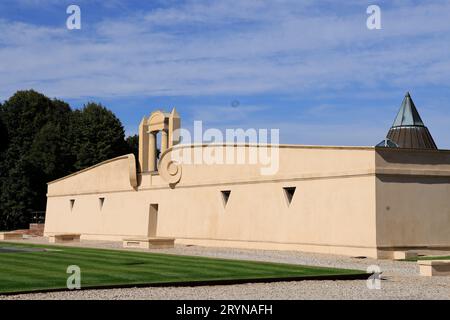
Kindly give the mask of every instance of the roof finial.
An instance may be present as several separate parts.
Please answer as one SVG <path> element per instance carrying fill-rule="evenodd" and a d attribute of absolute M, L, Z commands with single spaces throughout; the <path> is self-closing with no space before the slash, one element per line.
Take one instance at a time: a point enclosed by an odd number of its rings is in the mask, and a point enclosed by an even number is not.
<path fill-rule="evenodd" d="M 398 113 L 392 126 L 388 133 L 387 139 L 401 148 L 428 149 L 438 149 L 429 131 L 424 124 L 414 104 L 409 92 L 406 92 L 405 98 L 404 98 Z M 379 146 L 382 146 L 382 142 Z M 385 142 L 390 143 L 386 140 Z"/>

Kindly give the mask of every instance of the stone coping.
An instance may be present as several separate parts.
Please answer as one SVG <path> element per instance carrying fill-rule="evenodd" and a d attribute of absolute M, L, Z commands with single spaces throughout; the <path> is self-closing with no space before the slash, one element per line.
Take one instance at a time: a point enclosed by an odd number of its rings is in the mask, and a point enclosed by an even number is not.
<path fill-rule="evenodd" d="M 162 242 L 171 241 L 175 241 L 175 238 L 171 238 L 151 237 L 147 238 L 143 237 L 131 237 L 129 238 L 124 238 L 123 241 L 130 241 L 149 242 Z"/>
<path fill-rule="evenodd" d="M 447 265 L 449 265 L 450 267 L 450 260 L 418 260 L 417 262 L 419 265 L 430 266 Z"/>

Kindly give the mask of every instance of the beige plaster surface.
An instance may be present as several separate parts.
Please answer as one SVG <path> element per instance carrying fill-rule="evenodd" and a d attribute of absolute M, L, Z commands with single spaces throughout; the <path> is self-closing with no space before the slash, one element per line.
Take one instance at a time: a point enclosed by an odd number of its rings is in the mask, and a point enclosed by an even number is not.
<path fill-rule="evenodd" d="M 195 163 L 195 155 L 221 151 L 225 158 L 235 156 L 250 159 L 251 153 L 264 147 L 256 145 L 176 145 L 161 153 L 157 172 L 138 172 L 133 155 L 127 155 L 110 160 L 67 177 L 49 183 L 45 236 L 60 233 L 80 233 L 82 239 L 121 241 L 125 238 L 157 236 L 176 238 L 176 243 L 262 249 L 291 250 L 386 258 L 393 258 L 395 251 L 405 251 L 416 248 L 441 249 L 450 248 L 450 151 L 421 151 L 364 147 L 330 147 L 283 145 L 268 151 L 278 161 L 276 173 L 271 175 L 260 174 L 268 163 Z M 144 120 L 150 131 L 164 129 L 166 114 L 155 114 L 161 121 Z M 191 156 L 191 162 L 178 163 L 174 160 L 180 152 Z M 283 188 L 297 188 L 290 204 Z M 230 197 L 225 206 L 222 191 L 230 191 Z M 140 161 L 148 161 L 141 153 Z"/>

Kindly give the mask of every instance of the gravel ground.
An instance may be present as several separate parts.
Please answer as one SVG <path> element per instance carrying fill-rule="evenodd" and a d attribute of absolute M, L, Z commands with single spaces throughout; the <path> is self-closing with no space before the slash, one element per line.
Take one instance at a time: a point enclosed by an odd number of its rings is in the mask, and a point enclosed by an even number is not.
<path fill-rule="evenodd" d="M 269 283 L 191 287 L 137 288 L 99 290 L 89 290 L 28 294 L 9 296 L 0 296 L 0 300 L 35 299 L 189 299 L 334 299 L 450 299 L 450 277 L 420 277 L 416 263 L 385 260 L 363 259 L 332 255 L 307 253 L 294 251 L 273 251 L 225 248 L 213 248 L 193 246 L 177 246 L 172 249 L 151 250 L 157 252 L 177 254 L 205 256 L 223 258 L 265 261 L 366 270 L 369 265 L 378 265 L 382 272 L 381 289 L 368 289 L 365 280 L 338 281 L 304 281 Z M 112 242 L 84 241 L 77 245 L 88 247 L 120 248 L 121 244 Z M 34 238 L 26 241 L 36 243 L 49 243 L 43 238 Z"/>

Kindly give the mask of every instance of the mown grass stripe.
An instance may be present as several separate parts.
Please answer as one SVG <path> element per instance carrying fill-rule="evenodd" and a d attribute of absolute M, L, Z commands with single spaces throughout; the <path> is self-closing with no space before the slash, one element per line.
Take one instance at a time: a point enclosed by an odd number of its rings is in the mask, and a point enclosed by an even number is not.
<path fill-rule="evenodd" d="M 110 285 L 150 284 L 169 283 L 199 283 L 203 281 L 261 279 L 341 275 L 361 275 L 361 271 L 294 265 L 279 263 L 235 260 L 193 256 L 186 256 L 158 253 L 134 252 L 116 250 L 53 246 L 20 244 L 8 243 L 7 247 L 36 247 L 54 249 L 50 251 L 0 253 L 0 292 L 15 292 L 37 290 L 64 289 L 68 275 L 66 271 L 69 265 L 77 265 L 81 268 L 82 286 L 86 287 Z"/>
<path fill-rule="evenodd" d="M 198 268 L 199 266 L 198 262 L 202 262 L 201 268 L 207 267 L 212 270 L 218 269 L 224 272 L 228 271 L 232 272 L 237 270 L 242 272 L 253 273 L 259 273 L 263 274 L 267 272 L 273 272 L 274 270 L 278 270 L 286 272 L 292 271 L 293 272 L 298 273 L 298 266 L 294 266 L 291 268 L 285 265 L 277 265 L 262 263 L 249 265 L 248 263 L 243 263 L 239 261 L 225 261 L 219 266 L 216 261 L 207 260 L 204 264 L 202 259 L 195 264 L 193 263 L 186 264 L 181 258 L 185 269 Z M 45 254 L 33 252 L 34 253 L 20 253 L 21 257 L 25 258 L 29 260 L 33 260 L 33 255 L 43 262 L 47 261 L 51 262 L 68 259 L 71 261 L 64 260 L 68 264 L 83 264 L 86 260 L 84 256 L 78 255 L 74 255 L 73 253 L 59 252 L 57 253 L 53 252 L 49 255 Z M 177 257 L 164 257 L 163 261 L 158 262 L 154 259 L 148 260 L 141 257 L 140 262 L 146 263 L 145 267 L 155 267 L 162 266 L 170 268 L 173 264 L 173 262 L 180 262 Z M 106 263 L 102 268 L 109 269 L 121 269 L 120 266 L 114 264 L 108 259 L 101 259 L 98 254 L 95 258 L 91 259 L 89 263 Z M 129 263 L 130 261 L 126 259 L 120 259 L 121 263 Z M 130 268 L 134 269 L 135 266 L 128 266 L 127 264 L 126 269 Z M 304 268 L 303 270 L 306 274 L 309 269 Z M 115 263 L 120 264 L 116 260 Z M 329 269 L 325 269 L 324 270 L 329 271 Z"/>

